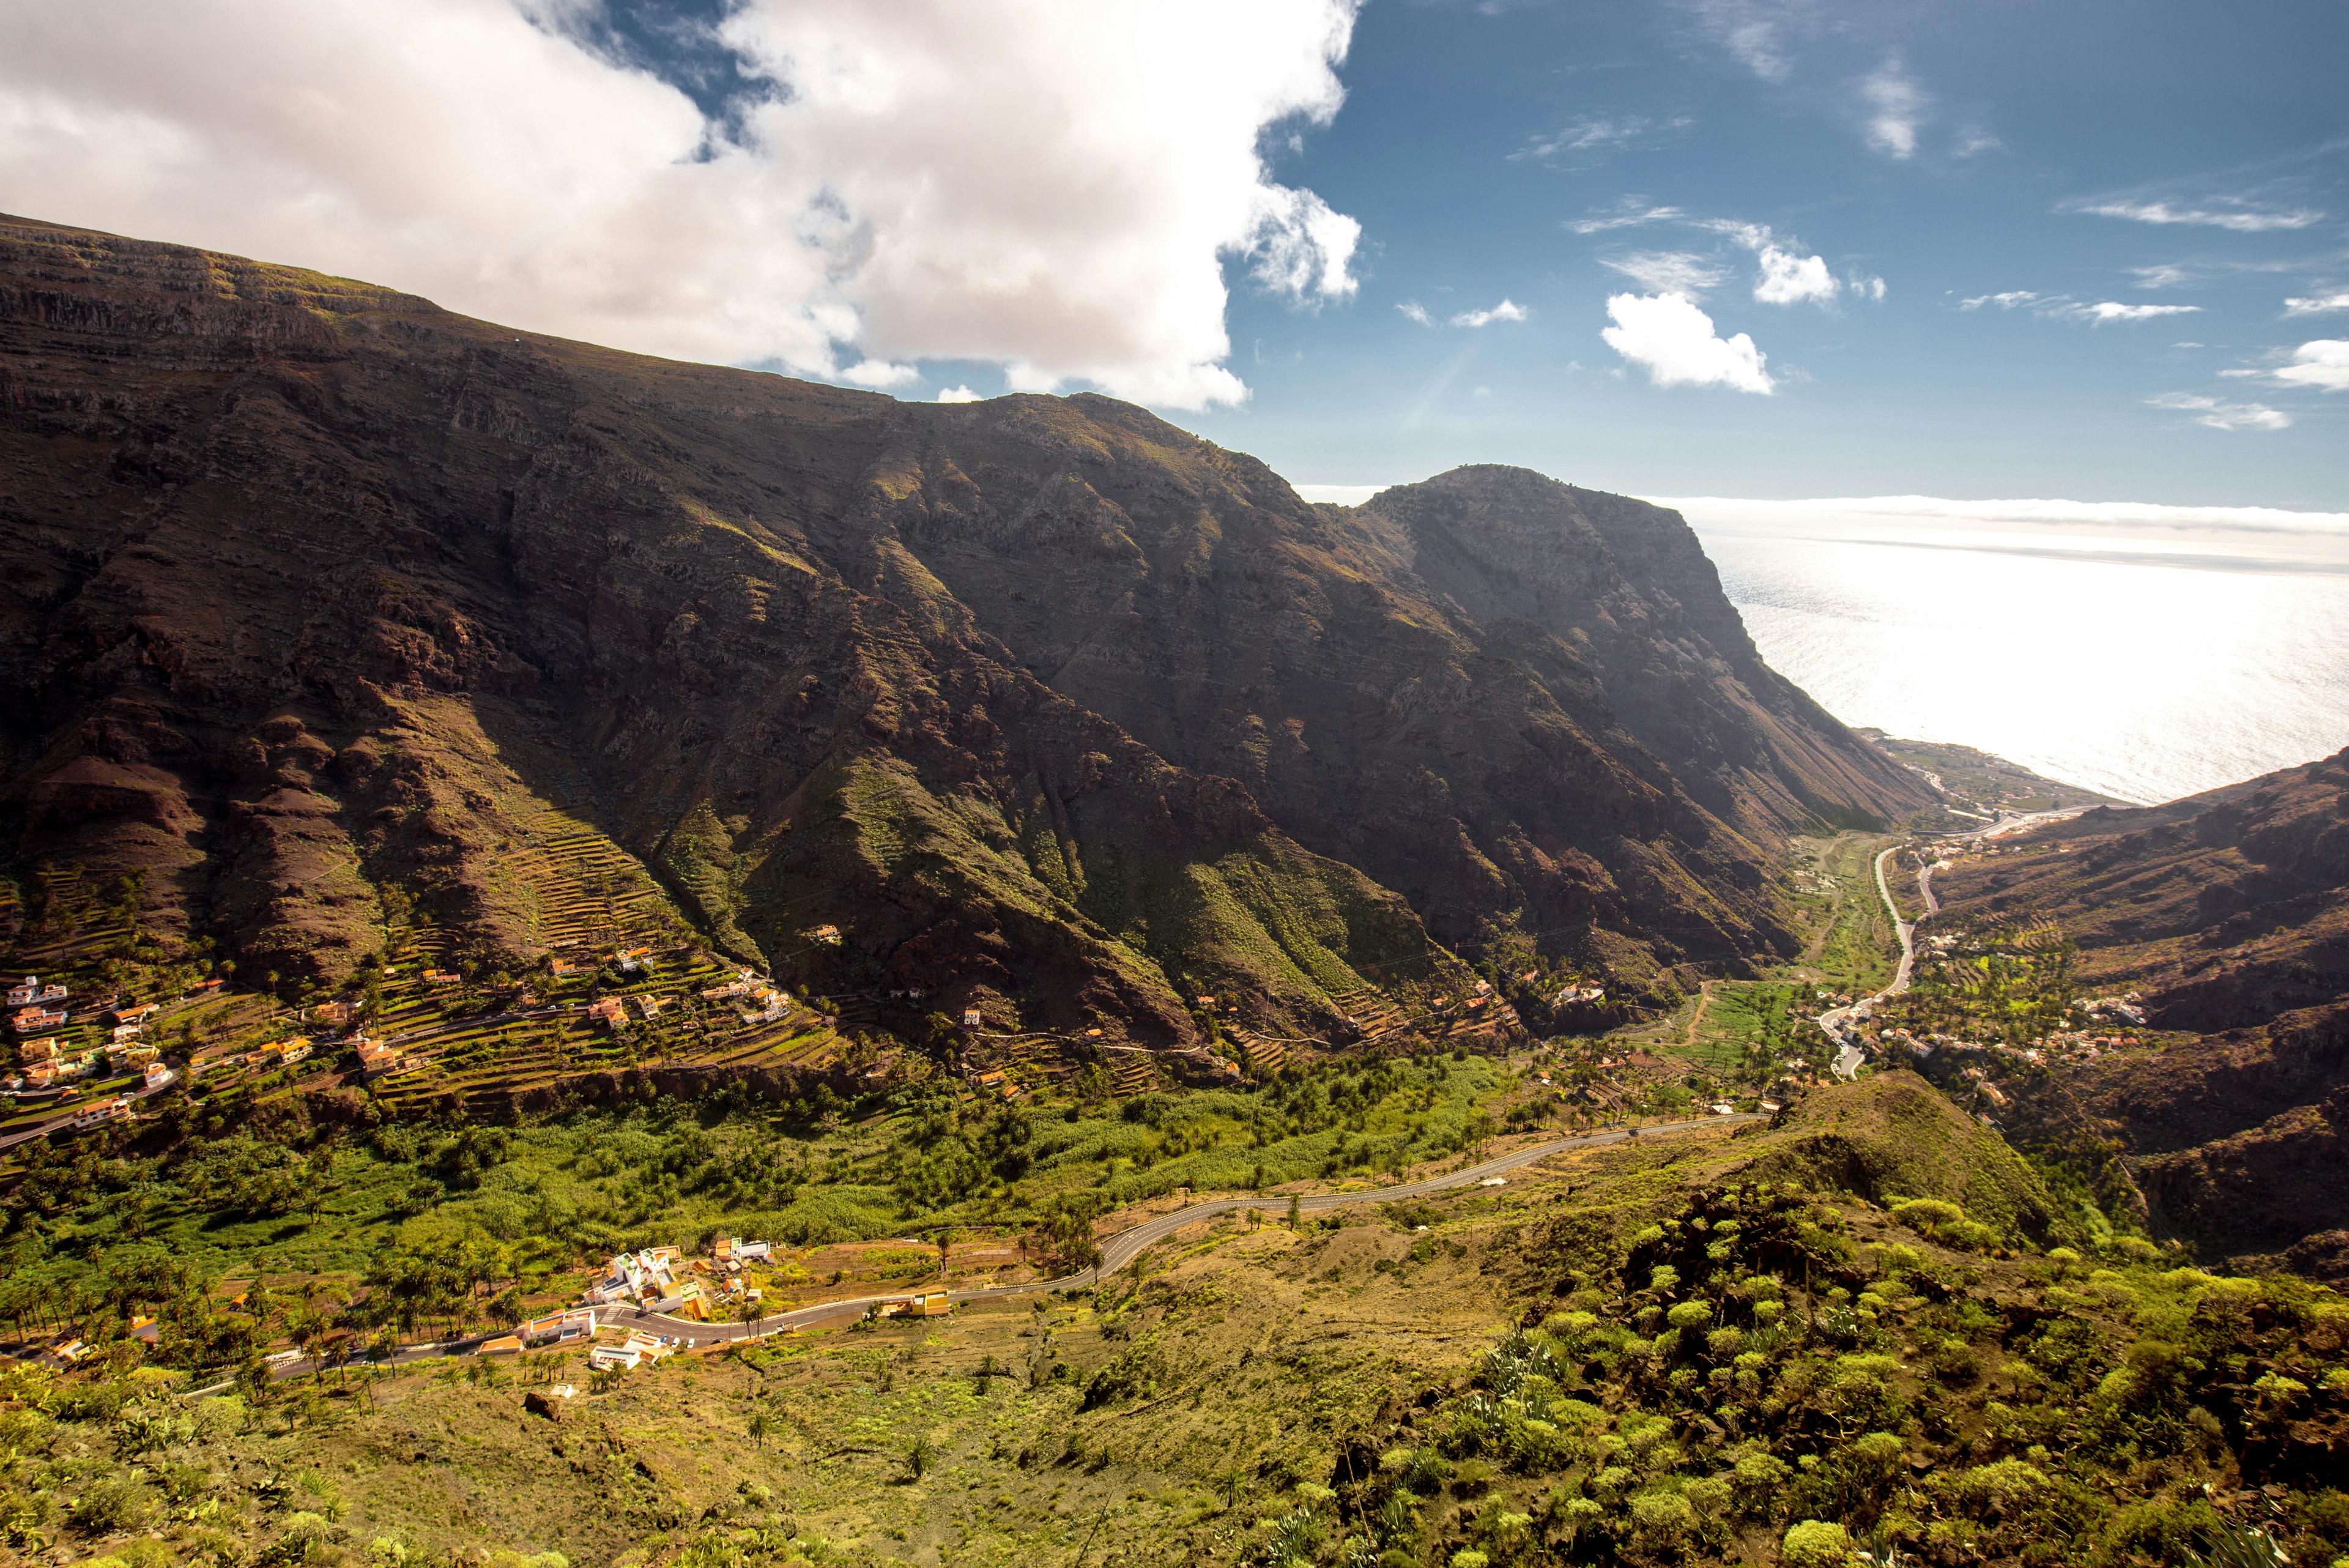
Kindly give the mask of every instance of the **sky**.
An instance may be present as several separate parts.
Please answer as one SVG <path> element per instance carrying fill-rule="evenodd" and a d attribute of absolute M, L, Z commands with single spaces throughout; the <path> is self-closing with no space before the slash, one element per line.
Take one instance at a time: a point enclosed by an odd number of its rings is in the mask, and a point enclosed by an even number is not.
<path fill-rule="evenodd" d="M 938 400 L 1094 388 L 1135 400 L 1332 499 L 1475 461 L 1521 463 L 1592 487 L 1661 496 L 2053 498 L 2088 504 L 2349 512 L 2349 10 L 2333 0 L 0 0 L 0 210 L 361 275 L 515 327 Z"/>

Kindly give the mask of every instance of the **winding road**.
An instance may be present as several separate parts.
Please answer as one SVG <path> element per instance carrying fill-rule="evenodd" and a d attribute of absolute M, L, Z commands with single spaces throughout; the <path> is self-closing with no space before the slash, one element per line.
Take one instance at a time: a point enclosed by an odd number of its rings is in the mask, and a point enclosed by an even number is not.
<path fill-rule="evenodd" d="M 1903 846 L 1896 844 L 1884 849 L 1875 860 L 1875 876 L 1879 893 L 1896 928 L 1902 950 L 1899 967 L 1891 983 L 1875 994 L 1819 1015 L 1817 1022 L 1840 1046 L 1830 1066 L 1837 1079 L 1850 1080 L 1866 1058 L 1854 1039 L 1847 1039 L 1842 1030 L 1848 1022 L 1865 1017 L 1876 1003 L 1906 992 L 1910 986 L 1915 961 L 1914 935 L 1917 923 L 1903 919 L 1891 893 L 1886 875 L 1886 863 Z M 1988 827 L 1938 836 L 1943 840 L 1964 839 L 1979 844 L 1982 840 L 2029 829 L 2043 823 L 2068 819 L 2091 808 L 2079 807 L 2002 815 Z M 1939 900 L 1931 890 L 1930 878 L 1938 865 L 1930 862 L 1919 871 L 1918 883 L 1924 911 L 1920 920 L 1939 913 Z"/>
<path fill-rule="evenodd" d="M 1886 873 L 1887 863 L 1902 846 L 1889 846 L 1875 858 L 1874 872 L 1879 893 L 1896 929 L 1902 952 L 1895 977 L 1887 987 L 1851 1004 L 1820 1014 L 1817 1022 L 1840 1046 L 1830 1065 L 1835 1078 L 1851 1080 L 1866 1058 L 1855 1038 L 1847 1038 L 1843 1032 L 1847 1023 L 1866 1017 L 1876 1003 L 1904 992 L 1910 985 L 1915 961 L 1914 923 L 1903 919 L 1889 889 Z M 1938 908 L 1928 885 L 1931 867 L 1920 873 L 1929 914 Z"/>
<path fill-rule="evenodd" d="M 1298 1196 L 1299 1212 L 1315 1213 L 1357 1205 L 1426 1196 L 1483 1183 L 1563 1151 L 1617 1144 L 1631 1137 L 1664 1136 L 1701 1127 L 1737 1125 L 1761 1119 L 1754 1114 L 1742 1114 L 1661 1125 L 1646 1129 L 1606 1130 L 1530 1145 L 1464 1169 L 1384 1188 Z M 1281 1195 L 1207 1199 L 1160 1215 L 1111 1236 L 1102 1243 L 1098 1265 L 1061 1278 L 947 1292 L 949 1303 L 959 1303 L 1091 1286 L 1133 1261 L 1148 1248 L 1194 1223 L 1245 1210 L 1285 1213 L 1291 1198 Z M 920 1287 L 826 1302 L 740 1324 L 699 1323 L 640 1309 L 603 1305 L 596 1309 L 599 1326 L 642 1330 L 688 1349 L 792 1331 L 863 1314 L 875 1304 L 904 1300 Z M 392 1353 L 389 1366 L 466 1354 L 494 1334 L 399 1347 Z M 282 1379 L 335 1368 L 339 1363 L 295 1359 L 274 1367 L 273 1377 Z M 347 1366 L 387 1365 L 353 1356 Z"/>

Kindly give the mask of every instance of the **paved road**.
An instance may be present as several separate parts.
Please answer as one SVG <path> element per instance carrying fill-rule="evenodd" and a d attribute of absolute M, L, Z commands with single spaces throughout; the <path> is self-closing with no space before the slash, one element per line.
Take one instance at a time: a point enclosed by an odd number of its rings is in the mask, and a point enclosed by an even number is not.
<path fill-rule="evenodd" d="M 1146 1220 L 1104 1241 L 1099 1266 L 1058 1279 L 949 1292 L 950 1302 L 966 1302 L 1089 1286 L 1128 1263 L 1153 1244 L 1194 1223 L 1247 1209 L 1285 1214 L 1290 1199 L 1286 1194 L 1204 1200 Z M 1534 1144 L 1463 1170 L 1383 1188 L 1299 1196 L 1299 1211 L 1312 1214 L 1355 1205 L 1427 1196 L 1480 1183 L 1565 1150 L 1602 1146 L 1627 1140 L 1630 1132 L 1610 1130 Z M 632 1313 L 607 1321 L 707 1343 L 859 1314 L 874 1303 L 903 1299 L 907 1291 L 823 1303 L 763 1319 L 757 1324 L 697 1324 L 651 1313 Z M 1643 1131 L 1641 1137 L 1665 1135 L 1699 1127 L 1730 1125 L 1759 1119 L 1751 1114 L 1664 1125 Z"/>
<path fill-rule="evenodd" d="M 1910 986 L 1915 960 L 1914 923 L 1903 919 L 1889 889 L 1885 869 L 1887 862 L 1900 846 L 1886 848 L 1876 859 L 1875 873 L 1881 898 L 1895 924 L 1901 947 L 1901 957 L 1894 981 L 1884 990 L 1847 1006 L 1819 1015 L 1818 1022 L 1840 1045 L 1830 1065 L 1835 1077 L 1847 1081 L 1866 1059 L 1855 1041 L 1845 1039 L 1842 1027 L 1847 1022 L 1866 1016 L 1875 1003 L 1905 992 Z M 2091 808 L 2083 807 L 2003 815 L 1988 827 L 1940 835 L 1940 838 L 1979 841 L 2024 830 L 2043 823 L 2066 819 Z M 1919 886 L 1927 918 L 1939 912 L 1939 902 L 1930 885 L 1934 866 L 1929 864 L 1919 872 Z"/>
<path fill-rule="evenodd" d="M 1875 860 L 1875 877 L 1882 899 L 1895 925 L 1902 950 L 1895 978 L 1886 988 L 1866 998 L 1819 1015 L 1818 1023 L 1840 1046 L 1830 1065 L 1834 1077 L 1847 1081 L 1856 1076 L 1857 1068 L 1867 1059 L 1855 1040 L 1845 1036 L 1843 1027 L 1847 1022 L 1866 1017 L 1875 1003 L 1904 992 L 1910 985 L 1915 959 L 1914 923 L 1903 919 L 1888 885 L 1886 865 L 1901 846 L 1896 845 L 1884 849 Z"/>
<path fill-rule="evenodd" d="M 120 1095 L 127 1095 L 136 1103 L 180 1084 L 184 1075 L 176 1074 L 171 1082 L 150 1089 L 142 1085 L 136 1089 L 123 1089 L 106 1096 L 65 1106 L 46 1121 L 0 1138 L 0 1152 L 65 1127 L 75 1116 L 96 1106 L 109 1103 Z"/>
<path fill-rule="evenodd" d="M 963 1303 L 1091 1286 L 1133 1260 L 1150 1246 L 1189 1225 L 1245 1209 L 1285 1213 L 1290 1198 L 1281 1195 L 1204 1200 L 1146 1220 L 1106 1240 L 1098 1266 L 1057 1279 L 948 1292 L 949 1302 Z M 757 1337 L 862 1315 L 872 1305 L 903 1299 L 922 1286 L 912 1286 L 885 1293 L 832 1301 L 761 1318 L 754 1323 L 699 1323 L 631 1307 L 610 1305 L 596 1308 L 598 1324 L 671 1338 L 688 1348 Z M 1534 1144 L 1463 1170 L 1379 1189 L 1304 1195 L 1298 1199 L 1300 1212 L 1314 1213 L 1356 1205 L 1428 1196 L 1501 1177 L 1560 1151 L 1620 1143 L 1633 1135 L 1624 1130 L 1608 1130 Z M 431 1345 L 403 1346 L 394 1353 L 393 1366 L 465 1353 L 492 1336 L 479 1335 Z M 1760 1119 L 1745 1113 L 1642 1128 L 1639 1137 L 1652 1137 L 1704 1127 L 1736 1125 Z M 280 1363 L 273 1374 L 279 1378 L 307 1375 L 320 1365 L 306 1359 Z"/>

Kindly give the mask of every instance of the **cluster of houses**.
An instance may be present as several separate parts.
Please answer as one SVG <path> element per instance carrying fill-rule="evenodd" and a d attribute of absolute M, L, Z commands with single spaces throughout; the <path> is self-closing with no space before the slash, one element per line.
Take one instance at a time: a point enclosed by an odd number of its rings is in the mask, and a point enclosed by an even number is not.
<path fill-rule="evenodd" d="M 70 1017 L 63 1004 L 68 997 L 68 988 L 61 984 L 43 984 L 36 976 L 27 975 L 23 982 L 10 988 L 7 993 L 11 1029 L 21 1035 L 66 1026 Z"/>
<path fill-rule="evenodd" d="M 588 1307 L 617 1303 L 631 1303 L 649 1311 L 706 1322 L 720 1305 L 761 1300 L 761 1293 L 749 1285 L 743 1272 L 746 1265 L 771 1258 L 772 1243 L 719 1236 L 714 1240 L 709 1258 L 688 1260 L 678 1247 L 656 1247 L 614 1255 L 604 1276 L 586 1289 L 584 1304 Z"/>
<path fill-rule="evenodd" d="M 721 1004 L 731 1002 L 740 1009 L 743 1023 L 752 1025 L 774 1022 L 785 1016 L 794 1004 L 791 997 L 747 970 L 740 970 L 734 980 L 703 990 L 699 994 L 704 1001 Z"/>
<path fill-rule="evenodd" d="M 202 1074 L 240 1066 L 264 1069 L 295 1064 L 307 1059 L 315 1054 L 314 1043 L 309 1036 L 295 1036 L 285 1040 L 268 1043 L 253 1050 L 243 1052 L 199 1053 L 191 1062 L 191 1071 Z"/>
<path fill-rule="evenodd" d="M 5 1086 L 12 1091 L 39 1093 L 108 1071 L 117 1075 L 143 1070 L 148 1091 L 169 1085 L 176 1075 L 160 1063 L 160 1048 L 142 1039 L 148 1021 L 160 1009 L 154 1003 L 119 1006 L 111 996 L 96 1001 L 91 1010 L 108 1023 L 108 1039 L 98 1045 L 56 1034 L 42 1034 L 20 1040 L 16 1052 L 19 1071 L 8 1076 Z M 69 1022 L 67 1010 L 51 1004 L 65 1001 L 68 988 L 59 983 L 43 984 L 36 976 L 28 976 L 7 992 L 12 1005 L 22 1003 L 11 1016 L 11 1024 L 23 1035 L 42 1028 L 62 1028 Z"/>

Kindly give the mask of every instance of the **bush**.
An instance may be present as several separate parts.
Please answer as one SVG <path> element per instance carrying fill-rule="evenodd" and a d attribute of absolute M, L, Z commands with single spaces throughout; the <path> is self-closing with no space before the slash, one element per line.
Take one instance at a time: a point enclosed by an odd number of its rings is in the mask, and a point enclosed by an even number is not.
<path fill-rule="evenodd" d="M 1680 1303 L 1671 1307 L 1666 1314 L 1666 1321 L 1673 1328 L 1679 1330 L 1692 1330 L 1703 1328 L 1711 1320 L 1712 1314 L 1710 1304 L 1693 1301 Z"/>
<path fill-rule="evenodd" d="M 126 1532 L 142 1525 L 152 1513 L 155 1500 L 144 1485 L 123 1477 L 110 1477 L 95 1484 L 76 1501 L 70 1512 L 71 1522 L 83 1533 L 95 1536 Z"/>
<path fill-rule="evenodd" d="M 1806 1520 L 1789 1529 L 1781 1548 L 1780 1560 L 1785 1568 L 1844 1568 L 1852 1561 L 1849 1537 L 1841 1524 Z"/>

